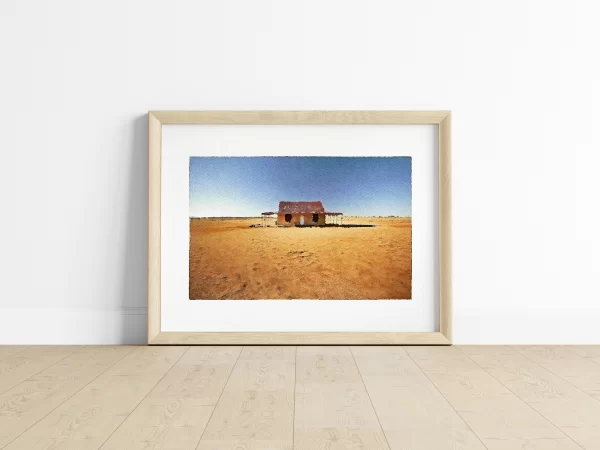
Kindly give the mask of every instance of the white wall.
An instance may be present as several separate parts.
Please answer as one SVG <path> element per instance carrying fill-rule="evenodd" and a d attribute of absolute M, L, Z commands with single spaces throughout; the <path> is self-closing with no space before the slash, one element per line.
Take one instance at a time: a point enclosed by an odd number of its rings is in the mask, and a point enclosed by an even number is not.
<path fill-rule="evenodd" d="M 600 120 L 599 8 L 596 1 L 351 1 L 293 0 L 217 1 L 81 1 L 4 0 L 0 1 L 0 274 L 0 343 L 93 343 L 144 342 L 146 333 L 147 109 L 453 109 L 454 165 L 454 321 L 456 343 L 600 343 L 600 220 L 599 204 Z"/>

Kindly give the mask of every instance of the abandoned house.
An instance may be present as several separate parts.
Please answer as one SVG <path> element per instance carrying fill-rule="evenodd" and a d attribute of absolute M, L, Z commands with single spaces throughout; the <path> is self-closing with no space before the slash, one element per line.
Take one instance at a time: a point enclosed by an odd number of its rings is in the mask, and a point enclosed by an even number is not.
<path fill-rule="evenodd" d="M 277 216 L 277 226 L 324 226 L 326 223 L 326 213 L 321 201 L 300 201 L 296 202 L 284 201 L 280 201 Z"/>

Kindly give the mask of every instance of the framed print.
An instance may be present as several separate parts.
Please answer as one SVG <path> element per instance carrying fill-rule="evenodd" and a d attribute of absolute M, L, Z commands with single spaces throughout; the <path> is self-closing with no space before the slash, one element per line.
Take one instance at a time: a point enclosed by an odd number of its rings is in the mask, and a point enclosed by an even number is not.
<path fill-rule="evenodd" d="M 338 344 L 409 345 L 451 344 L 451 116 L 449 111 L 150 111 L 149 116 L 149 233 L 148 344 L 249 345 L 334 345 Z"/>

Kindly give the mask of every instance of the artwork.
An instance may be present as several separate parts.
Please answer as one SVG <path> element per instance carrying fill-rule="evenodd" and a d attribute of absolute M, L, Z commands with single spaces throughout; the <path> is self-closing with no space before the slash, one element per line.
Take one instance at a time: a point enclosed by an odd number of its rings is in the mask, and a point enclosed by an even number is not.
<path fill-rule="evenodd" d="M 449 345 L 452 333 L 451 294 L 451 115 L 449 111 L 152 111 L 148 113 L 149 147 L 148 344 L 158 345 Z"/>
<path fill-rule="evenodd" d="M 411 300 L 412 278 L 411 157 L 189 157 L 189 204 L 190 226 L 189 265 L 189 299 L 252 300 L 260 299 L 287 300 Z"/>

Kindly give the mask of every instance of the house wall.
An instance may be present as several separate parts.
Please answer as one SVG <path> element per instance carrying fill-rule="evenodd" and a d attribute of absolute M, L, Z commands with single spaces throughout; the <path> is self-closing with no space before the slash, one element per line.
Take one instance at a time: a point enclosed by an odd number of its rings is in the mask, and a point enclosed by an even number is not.
<path fill-rule="evenodd" d="M 278 226 L 287 226 L 285 227 L 295 226 L 296 224 L 300 224 L 300 218 L 301 214 L 292 214 L 292 219 L 290 223 L 285 222 L 285 214 L 278 214 L 278 218 L 277 220 Z M 305 217 L 305 225 L 321 226 L 325 225 L 325 214 L 319 214 L 319 220 L 316 224 L 312 222 L 312 214 L 303 214 Z"/>

